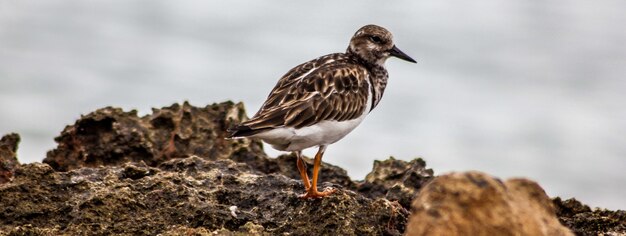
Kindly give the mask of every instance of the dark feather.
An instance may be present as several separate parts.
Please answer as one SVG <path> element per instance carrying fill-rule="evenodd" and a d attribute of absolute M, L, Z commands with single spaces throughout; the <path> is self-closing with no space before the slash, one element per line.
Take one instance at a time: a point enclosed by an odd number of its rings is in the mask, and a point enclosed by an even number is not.
<path fill-rule="evenodd" d="M 250 136 L 271 129 L 279 127 L 292 127 L 299 128 L 309 126 L 325 120 L 343 121 L 357 118 L 363 114 L 368 104 L 367 100 L 370 89 L 368 78 L 368 68 L 348 54 L 338 53 L 324 56 L 300 65 L 292 69 L 280 79 L 259 111 L 249 120 L 242 123 L 233 133 L 233 137 Z"/>
<path fill-rule="evenodd" d="M 249 126 L 241 125 L 240 125 L 232 128 L 227 129 L 228 134 L 229 132 L 228 138 L 245 137 L 254 135 L 262 132 L 272 128 L 251 129 Z"/>

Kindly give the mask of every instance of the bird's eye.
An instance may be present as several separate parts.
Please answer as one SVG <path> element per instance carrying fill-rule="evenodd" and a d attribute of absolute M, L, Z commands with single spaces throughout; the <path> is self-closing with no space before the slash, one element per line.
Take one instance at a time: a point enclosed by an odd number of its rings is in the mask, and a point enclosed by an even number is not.
<path fill-rule="evenodd" d="M 376 36 L 370 36 L 370 40 L 374 42 L 375 43 L 380 44 L 382 43 L 382 39 L 380 37 Z"/>

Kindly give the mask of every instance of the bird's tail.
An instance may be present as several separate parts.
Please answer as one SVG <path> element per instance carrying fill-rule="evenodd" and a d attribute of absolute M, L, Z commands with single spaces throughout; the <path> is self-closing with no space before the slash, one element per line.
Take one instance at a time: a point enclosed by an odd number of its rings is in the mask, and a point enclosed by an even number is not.
<path fill-rule="evenodd" d="M 261 132 L 268 130 L 269 128 L 254 129 L 249 126 L 243 125 L 238 125 L 231 128 L 227 129 L 228 134 L 227 139 L 235 139 L 247 137 L 252 136 Z"/>

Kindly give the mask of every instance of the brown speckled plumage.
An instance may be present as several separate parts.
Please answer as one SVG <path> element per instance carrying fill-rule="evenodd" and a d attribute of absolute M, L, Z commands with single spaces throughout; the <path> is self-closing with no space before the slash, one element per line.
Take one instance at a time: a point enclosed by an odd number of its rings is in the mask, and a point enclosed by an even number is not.
<path fill-rule="evenodd" d="M 391 33 L 381 27 L 373 25 L 367 25 L 356 32 L 352 39 L 346 53 L 337 53 L 326 55 L 302 64 L 292 69 L 283 76 L 278 82 L 259 111 L 249 120 L 234 128 L 233 136 L 248 136 L 277 127 L 292 127 L 299 128 L 312 125 L 324 120 L 344 121 L 359 118 L 368 107 L 370 111 L 377 106 L 381 99 L 387 84 L 388 75 L 387 71 L 383 66 L 384 60 L 390 56 L 389 50 L 394 48 Z M 372 96 L 371 104 L 366 104 L 370 92 Z"/>
<path fill-rule="evenodd" d="M 340 121 L 353 119 L 360 116 L 365 111 L 369 86 L 367 79 L 368 75 L 367 69 L 360 65 L 356 61 L 346 54 L 337 53 L 324 56 L 294 68 L 283 77 L 274 88 L 261 108 L 252 119 L 242 124 L 254 129 L 259 129 L 283 126 L 294 127 L 298 128 L 308 126 L 323 120 L 333 120 Z"/>

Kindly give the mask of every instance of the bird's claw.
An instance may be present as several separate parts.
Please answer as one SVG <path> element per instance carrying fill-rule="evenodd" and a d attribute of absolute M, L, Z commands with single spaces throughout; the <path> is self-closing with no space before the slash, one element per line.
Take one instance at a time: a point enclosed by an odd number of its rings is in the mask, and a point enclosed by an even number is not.
<path fill-rule="evenodd" d="M 329 187 L 326 187 L 323 192 L 319 192 L 315 189 L 308 188 L 306 193 L 299 195 L 299 198 L 303 199 L 314 198 L 322 198 L 332 194 L 336 192 L 338 190 L 337 189 Z"/>

